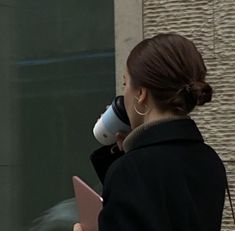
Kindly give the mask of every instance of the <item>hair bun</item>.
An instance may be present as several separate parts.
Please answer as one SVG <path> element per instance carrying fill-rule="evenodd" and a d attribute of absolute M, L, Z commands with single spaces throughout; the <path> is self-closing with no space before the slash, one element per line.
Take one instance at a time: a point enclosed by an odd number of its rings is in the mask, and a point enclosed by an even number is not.
<path fill-rule="evenodd" d="M 207 102 L 210 102 L 212 98 L 213 91 L 211 86 L 207 83 L 204 81 L 198 81 L 193 83 L 189 85 L 191 85 L 191 90 L 193 95 L 197 101 L 197 105 L 203 105 Z"/>

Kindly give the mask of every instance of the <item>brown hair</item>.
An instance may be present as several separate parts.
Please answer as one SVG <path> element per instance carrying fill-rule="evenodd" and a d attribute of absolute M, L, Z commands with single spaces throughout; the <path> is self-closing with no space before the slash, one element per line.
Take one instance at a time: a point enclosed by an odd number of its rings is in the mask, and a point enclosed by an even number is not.
<path fill-rule="evenodd" d="M 207 102 L 211 101 L 212 95 L 212 89 L 209 84 L 205 82 L 205 78 L 207 71 L 201 55 L 193 43 L 189 40 L 180 35 L 169 33 L 171 34 L 160 34 L 149 39 L 146 39 L 139 43 L 131 52 L 127 60 L 127 68 L 131 77 L 131 81 L 134 87 L 138 87 L 142 86 L 149 89 L 158 108 L 162 110 L 168 110 L 173 112 L 176 114 L 187 114 L 192 111 L 196 105 L 202 105 Z"/>

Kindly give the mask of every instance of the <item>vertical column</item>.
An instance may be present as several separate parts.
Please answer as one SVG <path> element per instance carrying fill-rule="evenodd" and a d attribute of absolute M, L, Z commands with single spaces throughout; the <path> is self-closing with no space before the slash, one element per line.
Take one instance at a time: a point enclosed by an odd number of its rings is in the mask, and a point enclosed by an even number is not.
<path fill-rule="evenodd" d="M 116 60 L 116 94 L 122 94 L 122 77 L 125 71 L 126 59 L 130 51 L 137 43 L 143 39 L 142 12 L 142 0 L 127 0 L 129 1 L 122 0 L 114 1 L 115 5 L 115 38 Z"/>

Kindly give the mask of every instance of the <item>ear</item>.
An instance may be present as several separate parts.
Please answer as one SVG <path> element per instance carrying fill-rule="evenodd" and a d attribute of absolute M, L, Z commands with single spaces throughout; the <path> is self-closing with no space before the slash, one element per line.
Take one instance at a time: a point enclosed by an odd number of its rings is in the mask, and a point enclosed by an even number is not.
<path fill-rule="evenodd" d="M 138 90 L 138 97 L 137 95 L 138 101 L 138 103 L 141 104 L 145 104 L 147 100 L 148 94 L 148 92 L 146 88 L 142 87 Z"/>

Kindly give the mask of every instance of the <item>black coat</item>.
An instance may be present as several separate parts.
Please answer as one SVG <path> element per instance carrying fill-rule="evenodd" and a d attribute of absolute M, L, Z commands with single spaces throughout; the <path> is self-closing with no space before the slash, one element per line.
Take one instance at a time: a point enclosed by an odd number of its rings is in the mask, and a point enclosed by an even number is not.
<path fill-rule="evenodd" d="M 221 226 L 222 213 L 224 204 L 225 191 L 226 185 L 226 176 L 224 167 L 221 160 L 213 149 L 204 143 L 203 139 L 194 121 L 190 119 L 178 119 L 153 125 L 146 129 L 144 129 L 137 135 L 125 154 L 121 152 L 110 154 L 110 147 L 103 147 L 92 154 L 91 159 L 101 181 L 104 185 L 103 190 L 104 207 L 99 216 L 99 230 L 104 231 L 219 231 Z"/>

